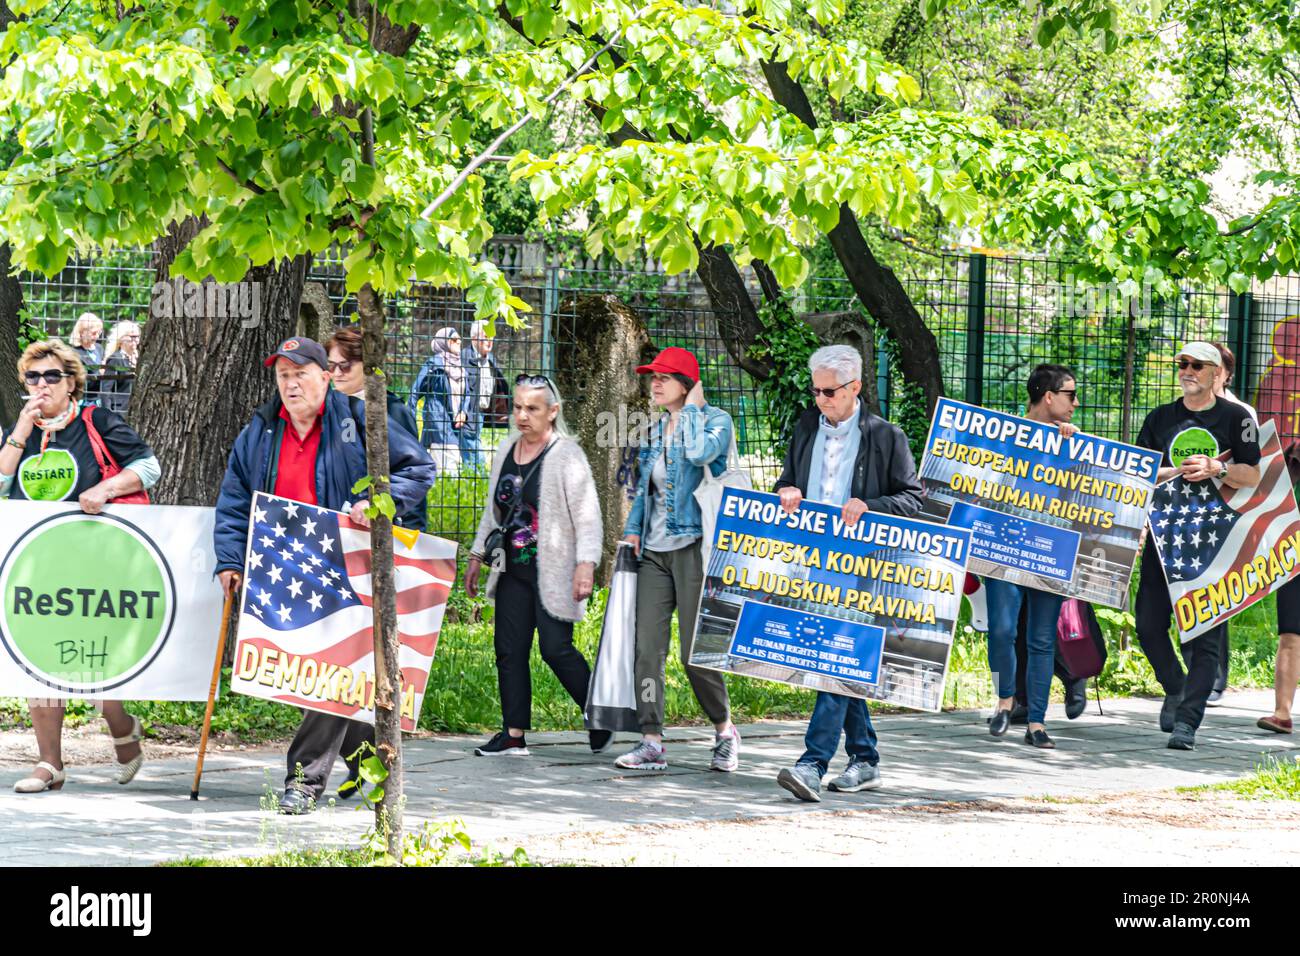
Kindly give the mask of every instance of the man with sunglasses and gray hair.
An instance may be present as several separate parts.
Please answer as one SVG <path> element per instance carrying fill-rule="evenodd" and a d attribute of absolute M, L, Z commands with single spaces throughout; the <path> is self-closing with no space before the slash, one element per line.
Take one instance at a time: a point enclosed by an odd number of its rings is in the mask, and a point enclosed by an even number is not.
<path fill-rule="evenodd" d="M 843 522 L 852 527 L 868 510 L 909 517 L 921 509 L 922 491 L 904 431 L 870 412 L 861 399 L 862 355 L 850 346 L 836 345 L 820 348 L 808 358 L 815 404 L 804 411 L 798 421 L 787 451 L 783 472 L 774 488 L 786 513 L 793 513 L 805 498 L 841 507 Z M 875 734 L 864 699 L 820 691 L 805 737 L 805 752 L 793 767 L 780 771 L 777 783 L 803 801 L 820 801 L 821 781 L 844 733 L 849 765 L 828 786 L 835 792 L 854 792 L 881 786 Z"/>
<path fill-rule="evenodd" d="M 1215 398 L 1215 379 L 1222 361 L 1220 351 L 1207 341 L 1188 342 L 1175 356 L 1178 378 L 1184 394 L 1180 399 L 1152 410 L 1145 419 L 1136 444 L 1163 454 L 1156 482 L 1161 483 L 1179 475 L 1192 482 L 1216 478 L 1229 488 L 1253 487 L 1260 482 L 1258 428 L 1248 412 L 1240 403 Z M 1216 675 L 1226 623 L 1180 645 L 1187 673 L 1178 662 L 1170 637 L 1172 600 L 1154 543 L 1148 538 L 1142 558 L 1136 606 L 1136 636 L 1166 694 L 1159 718 L 1161 730 L 1170 734 L 1168 748 L 1191 751 Z M 1219 460 L 1224 452 L 1231 452 L 1231 465 Z"/>

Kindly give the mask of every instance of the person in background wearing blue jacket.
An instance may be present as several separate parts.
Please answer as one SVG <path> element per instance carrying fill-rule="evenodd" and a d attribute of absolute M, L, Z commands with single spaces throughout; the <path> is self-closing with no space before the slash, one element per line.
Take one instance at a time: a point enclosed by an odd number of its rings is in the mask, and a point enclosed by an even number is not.
<path fill-rule="evenodd" d="M 461 432 L 469 421 L 471 404 L 478 400 L 468 389 L 466 368 L 462 360 L 461 338 L 455 328 L 450 326 L 437 330 L 431 342 L 432 355 L 420 370 L 412 385 L 407 404 L 413 414 L 423 398 L 421 444 L 428 450 L 441 474 L 450 474 L 459 470 L 461 462 Z"/>
<path fill-rule="evenodd" d="M 307 338 L 296 337 L 285 340 L 263 364 L 274 367 L 278 394 L 255 411 L 252 421 L 240 433 L 230 454 L 217 505 L 214 532 L 216 567 L 224 591 L 232 595 L 240 585 L 253 496 L 259 491 L 350 514 L 352 520 L 365 525 L 367 501 L 354 502 L 351 489 L 367 472 L 365 456 L 364 404 L 330 388 L 327 353 L 319 343 Z M 325 791 L 336 754 L 344 751 L 349 733 L 365 732 L 366 726 L 347 718 L 307 711 L 290 747 L 285 790 L 278 805 L 281 813 L 296 814 L 309 812 Z M 398 514 L 407 515 L 424 501 L 435 475 L 434 466 L 416 440 L 389 416 L 389 488 Z"/>
<path fill-rule="evenodd" d="M 636 604 L 636 644 L 634 670 L 637 692 L 637 714 L 643 740 L 614 763 L 625 769 L 661 770 L 667 767 L 662 741 L 665 665 L 670 644 L 672 609 L 677 609 L 681 659 L 696 698 L 716 731 L 710 768 L 728 773 L 737 769 L 740 737 L 730 718 L 729 696 L 721 673 L 689 665 L 703 578 L 701 513 L 694 494 L 708 467 L 715 478 L 725 471 L 734 429 L 728 413 L 705 403 L 697 358 L 687 349 L 672 347 L 662 350 L 650 364 L 636 368 L 638 374 L 652 374 L 652 401 L 665 411 L 640 450 L 638 489 L 622 533 L 640 557 Z"/>

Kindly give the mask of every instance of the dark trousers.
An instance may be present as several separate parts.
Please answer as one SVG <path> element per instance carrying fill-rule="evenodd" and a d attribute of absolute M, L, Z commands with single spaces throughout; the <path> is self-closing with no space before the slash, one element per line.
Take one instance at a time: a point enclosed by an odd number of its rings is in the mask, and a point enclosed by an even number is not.
<path fill-rule="evenodd" d="M 1187 666 L 1186 675 L 1178 660 L 1169 633 L 1173 610 L 1167 585 L 1153 544 L 1148 540 L 1142 560 L 1135 611 L 1137 639 L 1167 696 L 1182 693 L 1182 701 L 1175 715 L 1175 723 L 1185 723 L 1195 730 L 1203 719 L 1207 700 L 1216 679 L 1227 625 L 1223 624 L 1181 645 L 1182 656 Z"/>
<path fill-rule="evenodd" d="M 1026 678 L 1028 663 L 1028 653 L 1026 636 L 1027 630 L 1028 602 L 1023 602 L 1018 624 L 1015 648 L 1016 670 L 1016 684 L 1015 699 L 1017 704 L 1027 707 L 1028 701 Z M 1064 665 L 1060 657 L 1058 644 L 1054 657 L 1053 674 L 1068 690 L 1074 680 Z"/>
<path fill-rule="evenodd" d="M 1230 657 L 1229 636 L 1227 625 L 1221 627 L 1222 637 L 1219 646 L 1219 660 L 1213 690 L 1221 694 L 1226 691 L 1228 684 Z"/>
<path fill-rule="evenodd" d="M 494 642 L 504 728 L 530 729 L 532 688 L 529 664 L 534 632 L 538 635 L 541 656 L 579 707 L 584 709 L 590 681 L 590 670 L 587 662 L 573 644 L 573 623 L 556 620 L 545 611 L 537 588 L 506 573 L 500 576 L 495 594 L 495 619 Z"/>
<path fill-rule="evenodd" d="M 290 745 L 287 756 L 288 773 L 285 782 L 286 788 L 293 787 L 304 791 L 315 800 L 319 801 L 327 786 L 336 757 L 341 755 L 346 759 L 350 774 L 354 772 L 358 761 L 350 758 L 363 743 L 375 744 L 374 725 L 343 717 L 314 711 L 304 711 L 303 720 Z M 301 765 L 301 780 L 297 774 Z"/>
<path fill-rule="evenodd" d="M 818 691 L 815 707 L 805 737 L 806 750 L 797 763 L 815 764 L 823 777 L 827 772 L 843 732 L 845 739 L 845 749 L 850 758 L 864 761 L 873 766 L 878 764 L 877 738 L 864 699 Z"/>

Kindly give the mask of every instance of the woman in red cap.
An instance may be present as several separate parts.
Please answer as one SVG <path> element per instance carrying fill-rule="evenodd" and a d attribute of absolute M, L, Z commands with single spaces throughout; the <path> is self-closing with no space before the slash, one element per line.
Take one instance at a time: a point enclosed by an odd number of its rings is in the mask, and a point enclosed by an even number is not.
<path fill-rule="evenodd" d="M 665 661 L 670 646 L 672 609 L 677 608 L 681 658 L 696 697 L 716 731 L 710 768 L 730 773 L 737 768 L 740 738 L 731 721 L 727 689 L 720 673 L 690 666 L 689 662 L 703 577 L 701 512 L 693 494 L 707 466 L 715 477 L 725 470 L 734 428 L 728 413 L 705 402 L 696 357 L 686 349 L 670 346 L 637 373 L 652 375 L 652 401 L 664 411 L 644 442 L 638 458 L 638 490 L 624 528 L 625 540 L 632 544 L 641 559 L 638 572 L 635 671 L 638 720 L 644 739 L 614 763 L 622 768 L 663 770 L 667 766 L 662 739 Z"/>

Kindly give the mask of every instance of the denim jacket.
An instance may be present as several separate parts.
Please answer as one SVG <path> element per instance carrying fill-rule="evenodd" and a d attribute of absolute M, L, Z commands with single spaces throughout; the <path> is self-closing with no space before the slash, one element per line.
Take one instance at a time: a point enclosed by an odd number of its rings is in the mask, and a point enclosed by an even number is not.
<path fill-rule="evenodd" d="M 668 444 L 665 466 L 667 478 L 664 494 L 667 507 L 666 523 L 669 536 L 703 534 L 699 507 L 693 493 L 702 480 L 704 467 L 708 466 L 715 478 L 727 469 L 727 457 L 733 437 L 733 426 L 730 417 L 724 410 L 706 404 L 702 409 L 690 403 L 681 409 L 677 426 Z M 663 450 L 664 420 L 662 416 L 650 440 L 641 447 L 638 457 L 638 477 L 637 492 L 623 530 L 624 535 L 635 534 L 645 538 L 649 529 L 649 481 L 655 460 Z"/>

